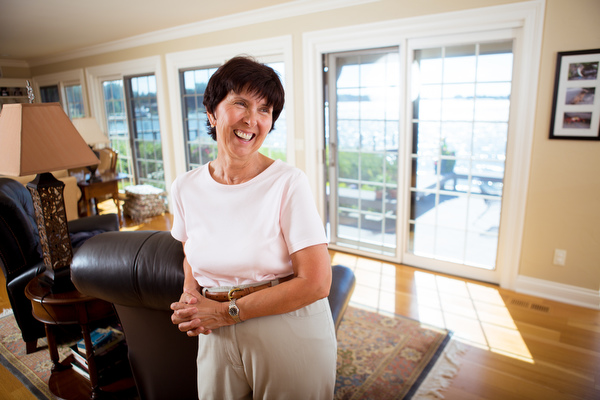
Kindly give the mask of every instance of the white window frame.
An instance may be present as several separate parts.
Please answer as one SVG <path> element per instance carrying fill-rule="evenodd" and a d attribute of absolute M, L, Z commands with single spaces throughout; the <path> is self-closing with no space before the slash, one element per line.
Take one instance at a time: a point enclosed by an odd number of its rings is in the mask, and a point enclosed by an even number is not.
<path fill-rule="evenodd" d="M 291 165 L 295 165 L 294 105 L 293 96 L 293 73 L 292 38 L 290 35 L 261 40 L 242 42 L 227 45 L 204 48 L 166 54 L 166 68 L 172 117 L 171 119 L 173 148 L 175 161 L 175 174 L 179 175 L 187 171 L 186 167 L 185 142 L 182 117 L 183 111 L 181 102 L 180 73 L 181 69 L 212 67 L 220 65 L 229 59 L 238 55 L 249 55 L 264 63 L 271 62 L 283 62 L 285 67 L 285 86 L 286 90 L 285 97 L 287 143 L 286 162 Z"/>
<path fill-rule="evenodd" d="M 84 111 L 85 117 L 90 115 L 88 99 L 84 76 L 84 69 L 77 69 L 58 73 L 35 76 L 32 79 L 33 88 L 36 99 L 41 99 L 41 95 L 40 88 L 42 87 L 58 85 L 61 99 L 61 105 L 67 114 L 69 116 L 65 88 L 68 86 L 77 85 L 81 85 Z"/>
<path fill-rule="evenodd" d="M 519 133 L 509 140 L 507 151 L 511 156 L 506 168 L 505 182 L 511 182 L 502 199 L 510 213 L 502 216 L 502 229 L 499 239 L 497 264 L 501 272 L 498 283 L 503 287 L 514 290 L 519 269 L 529 175 L 520 171 L 529 171 L 534 129 L 534 120 L 525 116 L 534 115 L 537 102 L 537 90 L 545 5 L 545 0 L 534 1 L 439 14 L 305 33 L 303 37 L 303 55 L 306 131 L 312 134 L 306 136 L 305 144 L 306 170 L 321 215 L 325 217 L 325 211 L 323 139 L 324 135 L 322 110 L 323 98 L 322 56 L 326 53 L 393 46 L 400 46 L 401 65 L 406 65 L 409 40 L 436 36 L 465 34 L 473 36 L 473 41 L 477 43 L 480 33 L 505 29 L 515 30 L 514 51 L 516 68 L 513 75 L 513 87 L 519 87 L 518 93 L 511 98 L 511 109 L 518 104 L 519 116 L 511 121 L 513 132 Z M 398 161 L 404 168 L 400 184 L 406 192 L 408 165 L 409 161 L 404 154 Z M 408 129 L 411 104 L 407 104 L 400 117 L 405 129 Z M 401 81 L 405 92 L 408 74 L 404 71 Z M 402 262 L 403 251 L 398 251 L 399 255 L 389 261 Z M 406 149 L 411 135 L 404 135 Z M 404 234 L 405 228 L 400 226 L 399 235 Z M 407 241 L 401 236 L 399 243 L 403 245 Z"/>

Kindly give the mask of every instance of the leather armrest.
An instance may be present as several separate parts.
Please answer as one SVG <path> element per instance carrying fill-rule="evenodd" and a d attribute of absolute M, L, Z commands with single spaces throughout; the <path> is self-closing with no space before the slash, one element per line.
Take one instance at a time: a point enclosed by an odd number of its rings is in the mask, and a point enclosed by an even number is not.
<path fill-rule="evenodd" d="M 116 304 L 133 307 L 141 307 L 159 310 L 170 310 L 170 304 L 180 298 L 184 281 L 183 262 L 184 256 L 182 244 L 174 239 L 168 231 L 123 231 L 121 232 L 108 232 L 92 237 L 83 244 L 74 255 L 71 270 L 72 281 L 80 292 Z"/>
<path fill-rule="evenodd" d="M 332 284 L 328 298 L 335 326 L 336 331 L 341 322 L 355 287 L 356 278 L 352 270 L 346 266 L 336 265 L 332 267 Z"/>
<path fill-rule="evenodd" d="M 7 283 L 6 287 L 8 292 L 10 292 L 14 295 L 24 295 L 25 288 L 30 281 L 38 275 L 45 271 L 45 267 L 43 262 L 39 262 L 39 263 L 17 276 Z"/>
<path fill-rule="evenodd" d="M 69 221 L 68 222 L 69 233 L 74 233 L 88 231 L 101 230 L 106 232 L 113 231 L 118 231 L 120 228 L 119 222 L 117 214 L 105 214 L 101 215 L 96 215 Z"/>

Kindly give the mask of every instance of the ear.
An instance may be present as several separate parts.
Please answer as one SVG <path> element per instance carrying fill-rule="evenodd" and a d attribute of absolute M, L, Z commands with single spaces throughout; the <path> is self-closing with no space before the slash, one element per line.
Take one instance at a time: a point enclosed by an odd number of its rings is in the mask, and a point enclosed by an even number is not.
<path fill-rule="evenodd" d="M 210 124 L 213 128 L 216 124 L 216 117 L 212 114 L 208 112 L 207 111 L 207 116 Z"/>

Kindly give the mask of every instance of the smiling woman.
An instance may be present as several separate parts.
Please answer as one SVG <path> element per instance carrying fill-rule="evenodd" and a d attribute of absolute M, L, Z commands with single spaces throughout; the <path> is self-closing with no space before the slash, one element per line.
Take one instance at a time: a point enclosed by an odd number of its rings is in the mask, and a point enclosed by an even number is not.
<path fill-rule="evenodd" d="M 298 169 L 258 152 L 284 107 L 284 90 L 277 74 L 272 68 L 245 57 L 235 57 L 222 66 L 210 78 L 204 96 L 209 134 L 217 143 L 218 150 L 216 159 L 178 177 L 172 187 L 174 221 L 171 235 L 183 243 L 186 257 L 183 263 L 185 279 L 180 300 L 172 304 L 172 321 L 189 336 L 198 336 L 198 389 L 200 399 L 288 397 L 308 399 L 332 399 L 335 384 L 336 346 L 335 332 L 327 299 L 332 277 L 325 230 L 315 206 L 306 175 Z M 222 351 L 237 356 L 223 360 Z"/>

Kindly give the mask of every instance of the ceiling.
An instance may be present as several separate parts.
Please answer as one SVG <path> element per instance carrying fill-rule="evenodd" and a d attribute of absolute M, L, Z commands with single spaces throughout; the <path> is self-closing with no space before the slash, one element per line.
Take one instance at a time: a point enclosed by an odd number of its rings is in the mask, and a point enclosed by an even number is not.
<path fill-rule="evenodd" d="M 0 0 L 0 59 L 24 61 L 53 56 L 151 32 L 212 19 L 290 2 L 293 0 L 227 0 L 223 1 L 205 0 L 21 0 Z"/>

